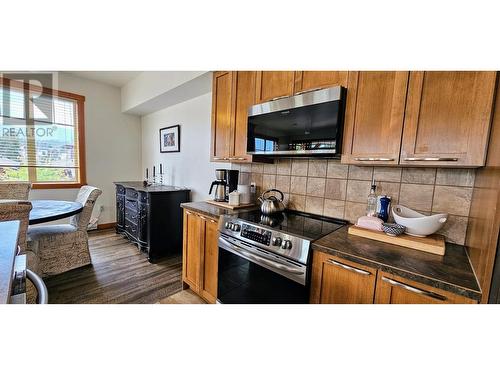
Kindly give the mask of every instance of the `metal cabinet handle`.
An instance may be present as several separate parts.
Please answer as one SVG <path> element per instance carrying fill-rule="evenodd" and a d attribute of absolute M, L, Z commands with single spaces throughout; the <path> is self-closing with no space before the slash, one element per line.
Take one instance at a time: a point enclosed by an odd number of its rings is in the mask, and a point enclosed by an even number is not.
<path fill-rule="evenodd" d="M 229 160 L 245 160 L 245 158 L 243 157 L 230 157 Z"/>
<path fill-rule="evenodd" d="M 445 301 L 447 298 L 441 295 L 428 291 L 417 288 L 397 281 L 383 276 L 381 279 L 386 282 L 394 286 L 400 287 L 406 290 L 422 295 L 443 301 Z"/>
<path fill-rule="evenodd" d="M 392 161 L 396 160 L 394 158 L 376 157 L 357 157 L 353 159 L 357 161 Z"/>
<path fill-rule="evenodd" d="M 32 271 L 28 269 L 26 269 L 26 276 L 34 285 L 37 290 L 38 295 L 37 300 L 38 304 L 48 304 L 48 291 L 46 286 L 41 277 Z"/>
<path fill-rule="evenodd" d="M 404 158 L 404 161 L 458 161 L 458 158 L 440 157 L 407 157 L 409 158 Z"/>
<path fill-rule="evenodd" d="M 217 161 L 218 160 L 230 160 L 230 159 L 226 157 L 220 158 L 222 157 L 215 157 L 212 159 Z"/>
<path fill-rule="evenodd" d="M 338 266 L 347 270 L 351 271 L 364 275 L 371 275 L 371 273 L 367 271 L 350 266 L 347 265 L 336 261 L 332 259 L 328 259 L 327 262 L 334 265 Z"/>
<path fill-rule="evenodd" d="M 312 88 L 314 89 L 309 89 L 300 91 L 294 94 L 294 95 L 298 95 L 307 93 L 315 91 L 321 90 L 321 88 Z"/>
<path fill-rule="evenodd" d="M 283 96 L 279 96 L 271 99 L 270 101 L 280 100 L 279 99 L 290 97 L 288 96 L 290 95 L 281 95 Z"/>

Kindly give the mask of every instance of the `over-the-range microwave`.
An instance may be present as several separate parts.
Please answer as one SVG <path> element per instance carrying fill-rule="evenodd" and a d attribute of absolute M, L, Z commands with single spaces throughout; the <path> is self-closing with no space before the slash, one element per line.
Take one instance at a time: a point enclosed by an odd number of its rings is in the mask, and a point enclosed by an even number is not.
<path fill-rule="evenodd" d="M 344 114 L 345 88 L 338 86 L 330 88 L 308 92 L 255 105 L 249 108 L 248 117 L 247 140 L 247 154 L 277 157 L 316 156 L 338 157 L 341 153 Z"/>

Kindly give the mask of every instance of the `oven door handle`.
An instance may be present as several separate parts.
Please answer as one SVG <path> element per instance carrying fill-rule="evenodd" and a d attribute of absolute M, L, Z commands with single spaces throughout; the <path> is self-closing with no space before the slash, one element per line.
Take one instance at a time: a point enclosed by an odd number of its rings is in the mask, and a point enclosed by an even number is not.
<path fill-rule="evenodd" d="M 256 262 L 256 263 L 260 263 L 265 264 L 269 266 L 292 274 L 301 275 L 305 273 L 304 271 L 295 269 L 278 263 L 267 260 L 267 259 L 244 250 L 232 244 L 225 239 L 220 237 L 219 241 L 223 243 L 224 246 L 229 247 L 233 251 L 246 257 Z"/>

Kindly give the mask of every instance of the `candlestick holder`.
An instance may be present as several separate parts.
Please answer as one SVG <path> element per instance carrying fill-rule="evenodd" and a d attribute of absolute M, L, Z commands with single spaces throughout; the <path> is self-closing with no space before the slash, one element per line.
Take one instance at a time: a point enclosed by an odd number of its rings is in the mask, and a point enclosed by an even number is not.
<path fill-rule="evenodd" d="M 160 174 L 160 185 L 163 185 L 163 175 L 165 174 L 161 173 Z"/>
<path fill-rule="evenodd" d="M 155 185 L 156 185 L 156 176 L 153 176 L 153 179 L 152 184 Z"/>

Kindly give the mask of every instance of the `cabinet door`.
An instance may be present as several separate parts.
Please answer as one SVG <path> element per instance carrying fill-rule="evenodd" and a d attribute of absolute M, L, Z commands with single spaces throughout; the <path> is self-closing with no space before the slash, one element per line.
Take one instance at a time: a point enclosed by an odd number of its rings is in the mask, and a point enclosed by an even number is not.
<path fill-rule="evenodd" d="M 203 225 L 202 219 L 196 214 L 184 209 L 183 245 L 183 281 L 190 286 L 192 290 L 199 293 L 200 288 L 201 252 Z"/>
<path fill-rule="evenodd" d="M 357 264 L 343 259 L 319 252 L 314 252 L 313 257 L 313 262 L 311 292 L 311 303 L 332 304 L 372 304 L 374 300 L 376 274 L 377 270 L 366 266 Z"/>
<path fill-rule="evenodd" d="M 400 163 L 408 165 L 453 166 L 484 166 L 496 79 L 496 72 L 412 72 L 410 76 Z"/>
<path fill-rule="evenodd" d="M 347 87 L 347 83 L 348 71 L 298 71 L 295 75 L 295 94 L 306 91 L 340 85 L 340 86 Z"/>
<path fill-rule="evenodd" d="M 214 72 L 213 77 L 212 102 L 211 155 L 211 161 L 229 161 L 229 157 L 231 153 L 233 118 L 233 86 L 234 72 Z"/>
<path fill-rule="evenodd" d="M 293 95 L 294 89 L 295 71 L 257 71 L 256 94 L 256 102 L 263 102 L 282 97 Z"/>
<path fill-rule="evenodd" d="M 476 301 L 451 293 L 391 274 L 384 272 L 379 272 L 377 283 L 375 302 L 378 304 L 466 304 L 477 303 Z"/>
<path fill-rule="evenodd" d="M 344 148 L 341 162 L 352 164 L 390 165 L 397 165 L 399 160 L 401 138 L 408 80 L 408 72 L 349 72 L 347 102 L 344 135 Z"/>
<path fill-rule="evenodd" d="M 248 113 L 249 107 L 255 104 L 255 100 L 256 80 L 257 72 L 253 71 L 237 71 L 235 75 L 233 90 L 235 93 L 234 135 L 233 140 L 234 140 L 233 151 L 230 159 L 233 161 L 243 162 L 252 160 L 252 156 L 246 154 L 247 146 L 247 135 Z"/>
<path fill-rule="evenodd" d="M 211 303 L 215 303 L 217 294 L 217 281 L 218 259 L 218 221 L 211 219 L 203 218 L 204 227 L 202 257 L 202 271 L 201 279 L 202 281 L 200 285 L 201 296 Z"/>

